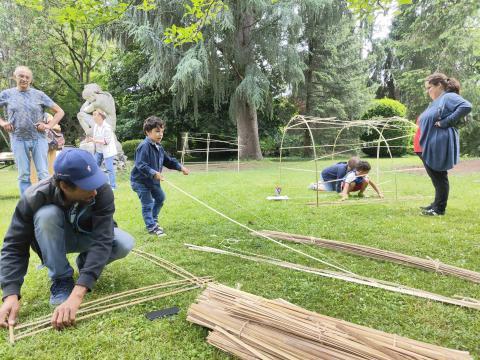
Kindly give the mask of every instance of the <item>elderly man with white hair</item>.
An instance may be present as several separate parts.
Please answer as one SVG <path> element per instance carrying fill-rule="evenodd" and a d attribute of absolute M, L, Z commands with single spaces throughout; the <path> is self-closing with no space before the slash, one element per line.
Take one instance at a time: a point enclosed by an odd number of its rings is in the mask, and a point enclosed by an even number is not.
<path fill-rule="evenodd" d="M 11 144 L 18 170 L 19 178 L 19 186 L 21 195 L 31 185 L 30 178 L 30 159 L 32 158 L 40 181 L 49 176 L 47 155 L 48 151 L 48 142 L 46 136 L 45 130 L 53 127 L 61 120 L 65 112 L 44 93 L 30 86 L 33 79 L 32 71 L 27 66 L 18 66 L 13 73 L 17 86 L 0 92 L 0 106 L 6 109 L 7 120 L 0 118 L 0 124 L 7 132 L 11 133 Z M 54 114 L 53 120 L 48 124 L 44 122 L 44 114 L 46 109 L 50 109 Z"/>

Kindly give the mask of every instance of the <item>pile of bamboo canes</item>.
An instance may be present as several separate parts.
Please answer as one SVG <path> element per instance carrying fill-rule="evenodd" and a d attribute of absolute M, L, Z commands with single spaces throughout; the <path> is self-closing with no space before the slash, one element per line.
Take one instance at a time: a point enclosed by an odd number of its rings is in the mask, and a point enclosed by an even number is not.
<path fill-rule="evenodd" d="M 218 284 L 210 283 L 189 310 L 187 320 L 193 323 L 204 326 L 212 330 L 206 340 L 211 344 L 242 359 L 295 360 L 332 359 L 347 360 L 391 360 L 457 360 L 472 359 L 468 352 L 445 348 L 387 333 L 315 313 L 280 299 L 270 300 Z"/>
<path fill-rule="evenodd" d="M 139 257 L 152 263 L 182 278 L 182 280 L 174 280 L 133 289 L 110 295 L 81 304 L 79 311 L 77 313 L 76 322 L 99 316 L 102 314 L 123 309 L 132 306 L 203 287 L 209 282 L 212 281 L 212 277 L 198 277 L 179 266 L 155 255 L 135 248 L 132 252 Z M 47 315 L 39 317 L 27 323 L 18 325 L 9 329 L 9 340 L 12 344 L 16 341 L 52 329 L 51 322 L 52 313 Z"/>
<path fill-rule="evenodd" d="M 473 309 L 480 310 L 480 301 L 476 299 L 465 297 L 449 297 L 419 289 L 414 288 L 382 280 L 357 275 L 331 271 L 314 268 L 273 258 L 247 255 L 211 247 L 205 247 L 189 244 L 185 244 L 189 249 L 193 250 L 225 255 L 238 257 L 242 259 L 248 260 L 260 263 L 265 263 L 280 267 L 311 274 L 327 278 L 334 279 L 367 286 L 401 294 L 413 296 L 434 301 Z"/>
<path fill-rule="evenodd" d="M 437 260 L 420 258 L 399 253 L 366 246 L 307 236 L 274 231 L 264 230 L 259 233 L 261 234 L 278 239 L 307 244 L 312 244 L 320 247 L 344 252 L 357 255 L 396 263 L 411 267 L 422 269 L 422 270 L 435 272 L 439 274 L 449 275 L 464 279 L 476 283 L 480 283 L 480 273 L 473 271 L 445 264 Z"/>

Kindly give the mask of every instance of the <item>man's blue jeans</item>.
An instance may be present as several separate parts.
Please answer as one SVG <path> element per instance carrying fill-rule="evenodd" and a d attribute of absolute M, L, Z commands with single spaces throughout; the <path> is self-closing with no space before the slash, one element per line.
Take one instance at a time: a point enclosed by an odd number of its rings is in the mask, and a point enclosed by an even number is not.
<path fill-rule="evenodd" d="M 325 181 L 321 175 L 319 177 L 319 183 L 323 184 L 324 190 L 325 191 L 336 191 L 336 182 L 330 181 Z"/>
<path fill-rule="evenodd" d="M 95 154 L 96 161 L 99 168 L 104 160 L 105 164 L 105 168 L 106 167 L 110 185 L 112 189 L 116 189 L 116 188 L 115 167 L 113 162 L 114 160 L 114 156 L 106 158 L 105 159 L 103 153 L 97 152 Z"/>
<path fill-rule="evenodd" d="M 137 193 L 141 202 L 143 219 L 146 226 L 147 230 L 153 229 L 156 225 L 158 221 L 158 216 L 161 209 L 165 200 L 165 194 L 158 183 L 151 187 L 144 184 L 132 181 L 131 184 L 132 189 Z"/>
<path fill-rule="evenodd" d="M 74 232 L 72 227 L 68 221 L 66 221 L 64 211 L 55 205 L 47 205 L 40 208 L 34 215 L 34 222 L 35 236 L 41 251 L 44 263 L 48 270 L 49 277 L 53 280 L 73 276 L 73 270 L 68 261 L 66 255 L 68 253 L 80 253 L 79 258 L 85 258 L 93 241 L 91 234 Z M 127 233 L 115 227 L 114 234 L 113 248 L 107 263 L 125 257 L 132 249 L 134 245 L 134 239 Z"/>
<path fill-rule="evenodd" d="M 12 150 L 14 154 L 15 160 L 18 170 L 18 178 L 20 191 L 21 195 L 31 185 L 30 176 L 30 159 L 32 158 L 37 172 L 38 180 L 46 179 L 49 175 L 48 170 L 48 160 L 47 156 L 48 152 L 48 142 L 46 138 L 40 137 L 35 140 L 25 140 L 17 139 L 12 135 Z"/>

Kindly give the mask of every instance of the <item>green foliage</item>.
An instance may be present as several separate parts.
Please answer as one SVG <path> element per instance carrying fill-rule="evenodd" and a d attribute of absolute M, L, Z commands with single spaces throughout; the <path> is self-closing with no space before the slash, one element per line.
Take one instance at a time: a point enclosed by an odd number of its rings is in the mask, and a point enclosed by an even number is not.
<path fill-rule="evenodd" d="M 143 137 L 143 122 L 149 115 L 156 115 L 167 120 L 166 137 L 172 144 L 172 153 L 176 150 L 175 143 L 181 132 L 208 132 L 216 134 L 235 135 L 235 127 L 228 115 L 228 104 L 224 101 L 219 103 L 216 109 L 212 103 L 213 94 L 209 88 L 199 93 L 197 105 L 198 109 L 197 120 L 194 113 L 188 109 L 181 110 L 173 106 L 173 95 L 169 92 L 155 86 L 139 85 L 140 79 L 147 66 L 147 60 L 140 50 L 134 47 L 130 47 L 125 51 L 118 51 L 111 60 L 106 79 L 110 91 L 116 100 L 117 108 L 117 135 L 121 141 Z"/>
<path fill-rule="evenodd" d="M 398 101 L 387 98 L 378 100 L 374 100 L 371 105 L 361 117 L 363 119 L 371 119 L 375 117 L 381 117 L 385 118 L 397 116 L 405 118 L 407 107 Z"/>
<path fill-rule="evenodd" d="M 462 154 L 472 156 L 480 156 L 480 123 L 477 118 L 471 118 L 465 127 L 460 128 L 460 142 Z"/>
<path fill-rule="evenodd" d="M 37 11 L 46 13 L 49 19 L 61 26 L 68 25 L 73 28 L 78 26 L 92 29 L 119 19 L 124 15 L 129 8 L 134 7 L 139 10 L 148 11 L 155 8 L 155 0 L 143 0 L 134 5 L 133 1 L 125 1 L 119 0 L 107 3 L 103 0 L 15 0 L 18 4 Z"/>
<path fill-rule="evenodd" d="M 135 139 L 131 140 L 128 140 L 121 143 L 124 154 L 128 157 L 129 161 L 134 159 L 135 151 L 138 146 L 143 140 L 144 139 Z"/>
<path fill-rule="evenodd" d="M 259 124 L 260 144 L 262 150 L 262 154 L 269 157 L 275 157 L 279 156 L 279 151 L 283 132 L 283 128 L 291 118 L 299 113 L 298 105 L 294 103 L 286 97 L 282 97 L 274 100 L 272 112 L 272 116 L 265 116 L 265 119 Z"/>
<path fill-rule="evenodd" d="M 228 9 L 227 0 L 190 0 L 191 5 L 185 4 L 184 18 L 188 19 L 187 23 L 182 25 L 173 24 L 164 31 L 164 42 L 168 44 L 172 43 L 176 46 L 182 45 L 188 43 L 197 43 L 204 39 L 202 31 L 206 26 L 211 25 L 222 12 Z M 374 21 L 375 15 L 378 11 L 388 12 L 392 5 L 396 4 L 401 5 L 411 4 L 413 0 L 400 0 L 396 1 L 388 0 L 347 0 L 348 8 L 357 16 L 362 20 L 366 20 L 370 23 Z M 319 4 L 314 0 L 301 2 L 300 6 L 309 6 L 315 4 Z M 283 1 L 277 0 L 270 0 L 268 5 L 278 5 Z M 289 4 L 290 7 L 297 5 L 287 0 L 282 2 Z"/>
<path fill-rule="evenodd" d="M 354 29 L 355 25 L 351 13 L 347 10 L 345 1 L 335 1 L 321 5 L 311 6 L 306 5 L 302 8 L 305 30 L 301 40 L 306 44 L 303 56 L 307 67 L 305 71 L 305 85 L 300 87 L 300 94 L 305 100 L 305 114 L 321 117 L 337 117 L 341 119 L 359 118 L 365 105 L 372 97 L 371 91 L 367 88 L 367 69 L 361 55 L 362 44 L 361 33 Z"/>
<path fill-rule="evenodd" d="M 367 142 L 361 149 L 367 156 L 377 156 L 378 144 L 380 144 L 379 156 L 383 157 L 396 156 L 401 156 L 406 154 L 413 135 L 413 127 L 401 121 L 393 121 L 377 128 L 377 130 L 371 128 L 366 131 L 360 136 L 361 140 Z M 369 108 L 361 118 L 367 120 L 378 118 L 405 117 L 407 110 L 404 104 L 392 99 L 385 98 L 378 100 L 374 100 Z M 382 136 L 378 133 L 380 132 Z"/>
<path fill-rule="evenodd" d="M 415 118 L 421 114 L 431 101 L 424 90 L 424 81 L 427 76 L 436 71 L 444 72 L 448 76 L 457 78 L 462 83 L 462 95 L 473 104 L 473 121 L 478 121 L 476 110 L 480 105 L 480 98 L 478 90 L 480 55 L 480 30 L 478 26 L 478 21 L 480 13 L 480 2 L 473 0 L 468 0 L 460 2 L 444 0 L 418 0 L 409 5 L 403 5 L 393 24 L 391 36 L 392 41 L 392 51 L 396 55 L 389 70 L 394 74 L 396 90 L 399 95 L 399 100 L 408 105 L 408 118 Z M 474 130 L 476 124 L 472 124 L 468 130 L 461 130 L 461 152 L 471 154 L 480 154 L 477 141 L 478 130 Z"/>
<path fill-rule="evenodd" d="M 191 0 L 191 5 L 187 4 L 184 4 L 185 12 L 183 17 L 189 19 L 190 25 L 183 27 L 178 27 L 174 24 L 165 30 L 164 35 L 165 36 L 164 41 L 167 44 L 173 43 L 175 47 L 191 42 L 197 43 L 204 40 L 202 30 L 205 26 L 210 25 L 215 18 L 223 11 L 227 10 L 227 6 L 224 1 L 216 0 Z"/>
<path fill-rule="evenodd" d="M 348 0 L 349 7 L 357 16 L 370 22 L 374 21 L 376 12 L 381 11 L 386 14 L 389 11 L 390 7 L 396 3 L 399 5 L 411 4 L 414 1 L 410 0 L 399 0 L 395 1 L 389 0 Z"/>

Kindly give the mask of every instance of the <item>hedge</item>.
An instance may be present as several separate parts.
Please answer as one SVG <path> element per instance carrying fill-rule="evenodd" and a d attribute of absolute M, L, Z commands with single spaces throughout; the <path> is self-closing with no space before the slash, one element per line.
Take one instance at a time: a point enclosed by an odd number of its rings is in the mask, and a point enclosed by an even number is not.
<path fill-rule="evenodd" d="M 135 151 L 138 146 L 143 140 L 144 139 L 134 139 L 132 140 L 128 140 L 121 143 L 124 154 L 129 158 L 127 159 L 133 160 L 134 158 Z"/>
<path fill-rule="evenodd" d="M 381 142 L 379 156 L 388 158 L 390 154 L 386 145 L 388 144 L 392 156 L 401 156 L 406 154 L 411 141 L 413 127 L 401 121 L 392 121 L 387 128 L 379 127 L 378 129 L 386 140 Z M 367 120 L 378 118 L 388 118 L 397 116 L 404 118 L 407 112 L 407 108 L 401 102 L 387 98 L 378 100 L 374 100 L 369 108 L 361 118 Z M 379 133 L 374 129 L 369 129 L 360 136 L 361 140 L 368 144 L 362 146 L 362 151 L 367 155 L 372 157 L 377 156 L 377 149 L 379 137 Z M 369 147 L 368 142 L 376 142 Z M 390 128 L 390 126 L 396 126 L 396 128 Z M 389 139 L 396 139 L 394 140 L 387 140 Z"/>

